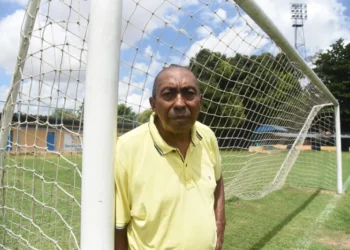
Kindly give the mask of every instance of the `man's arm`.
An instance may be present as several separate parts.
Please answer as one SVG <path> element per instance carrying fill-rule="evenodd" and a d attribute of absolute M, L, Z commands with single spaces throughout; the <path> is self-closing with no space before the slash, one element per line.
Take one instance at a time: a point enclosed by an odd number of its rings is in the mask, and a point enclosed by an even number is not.
<path fill-rule="evenodd" d="M 218 181 L 217 180 L 217 185 L 214 194 L 215 203 L 214 204 L 214 208 L 216 221 L 217 231 L 217 241 L 216 250 L 221 250 L 223 246 L 224 236 L 224 232 L 226 223 L 225 214 L 225 204 L 224 185 L 222 175 Z"/>
<path fill-rule="evenodd" d="M 126 227 L 122 229 L 115 229 L 115 250 L 128 250 L 127 230 L 127 227 Z"/>

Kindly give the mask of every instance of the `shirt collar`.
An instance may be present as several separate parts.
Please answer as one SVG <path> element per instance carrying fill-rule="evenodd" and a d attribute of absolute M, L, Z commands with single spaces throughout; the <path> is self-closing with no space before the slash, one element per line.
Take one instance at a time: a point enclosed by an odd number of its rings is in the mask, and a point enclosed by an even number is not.
<path fill-rule="evenodd" d="M 163 139 L 159 133 L 157 128 L 154 122 L 155 118 L 155 114 L 154 111 L 150 117 L 149 125 L 149 129 L 156 149 L 159 153 L 159 155 L 164 155 L 176 149 L 167 144 Z M 203 137 L 201 135 L 198 131 L 197 128 L 197 121 L 193 126 L 191 130 L 191 143 L 195 146 L 201 141 Z"/>

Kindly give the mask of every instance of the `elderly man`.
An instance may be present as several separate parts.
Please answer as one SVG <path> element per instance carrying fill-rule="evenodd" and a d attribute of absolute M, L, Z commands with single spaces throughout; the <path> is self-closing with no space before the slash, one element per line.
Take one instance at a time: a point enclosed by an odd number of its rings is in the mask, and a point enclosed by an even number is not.
<path fill-rule="evenodd" d="M 120 250 L 124 249 L 141 250 L 153 249 L 158 250 L 172 249 L 185 250 L 222 250 L 225 224 L 224 197 L 224 188 L 221 173 L 221 161 L 217 141 L 213 132 L 206 126 L 196 121 L 202 105 L 202 97 L 197 80 L 193 73 L 185 67 L 174 65 L 160 71 L 154 82 L 153 93 L 150 102 L 153 112 L 149 122 L 118 138 L 115 168 L 116 196 L 116 228 L 115 233 L 116 245 L 115 249 Z"/>

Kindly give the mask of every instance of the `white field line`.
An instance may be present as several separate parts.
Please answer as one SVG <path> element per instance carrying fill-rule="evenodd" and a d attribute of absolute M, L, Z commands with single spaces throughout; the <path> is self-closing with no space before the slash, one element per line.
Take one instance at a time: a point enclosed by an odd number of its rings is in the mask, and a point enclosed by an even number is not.
<path fill-rule="evenodd" d="M 325 222 L 331 214 L 336 207 L 338 201 L 341 196 L 342 195 L 334 195 L 334 197 L 330 200 L 328 204 L 325 208 L 316 219 L 314 224 L 310 226 L 308 233 L 304 235 L 304 236 L 299 242 L 298 240 L 297 246 L 293 249 L 298 250 L 308 250 L 311 245 L 313 241 L 313 237 L 314 235 L 317 231 L 318 227 L 325 223 Z M 343 193 L 345 193 L 350 184 L 350 175 L 346 180 L 343 185 Z"/>
<path fill-rule="evenodd" d="M 308 250 L 311 245 L 313 241 L 313 237 L 319 227 L 321 227 L 332 213 L 333 211 L 336 207 L 338 201 L 341 196 L 342 195 L 334 195 L 334 197 L 330 200 L 328 204 L 325 208 L 319 215 L 316 219 L 314 223 L 310 226 L 308 231 L 301 240 L 298 241 L 296 247 L 293 249 L 298 250 Z"/>
<path fill-rule="evenodd" d="M 343 193 L 345 193 L 350 183 L 350 176 L 349 176 L 343 185 Z"/>

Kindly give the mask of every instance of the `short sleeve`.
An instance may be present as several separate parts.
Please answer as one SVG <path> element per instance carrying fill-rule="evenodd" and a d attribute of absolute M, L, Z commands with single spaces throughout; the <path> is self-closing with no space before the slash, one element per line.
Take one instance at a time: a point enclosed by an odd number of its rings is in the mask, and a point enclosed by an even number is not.
<path fill-rule="evenodd" d="M 131 217 L 130 214 L 130 203 L 128 197 L 128 175 L 126 170 L 122 163 L 121 164 L 123 155 L 120 151 L 120 147 L 117 146 L 117 151 L 116 151 L 114 171 L 115 181 L 115 200 L 116 204 L 115 208 L 116 216 L 116 228 L 121 229 L 125 227 L 129 222 Z"/>
<path fill-rule="evenodd" d="M 217 181 L 221 178 L 221 157 L 219 148 L 217 140 L 215 136 L 216 135 L 213 135 L 212 142 L 212 150 L 214 158 L 215 163 L 214 167 L 215 175 L 216 182 Z"/>

